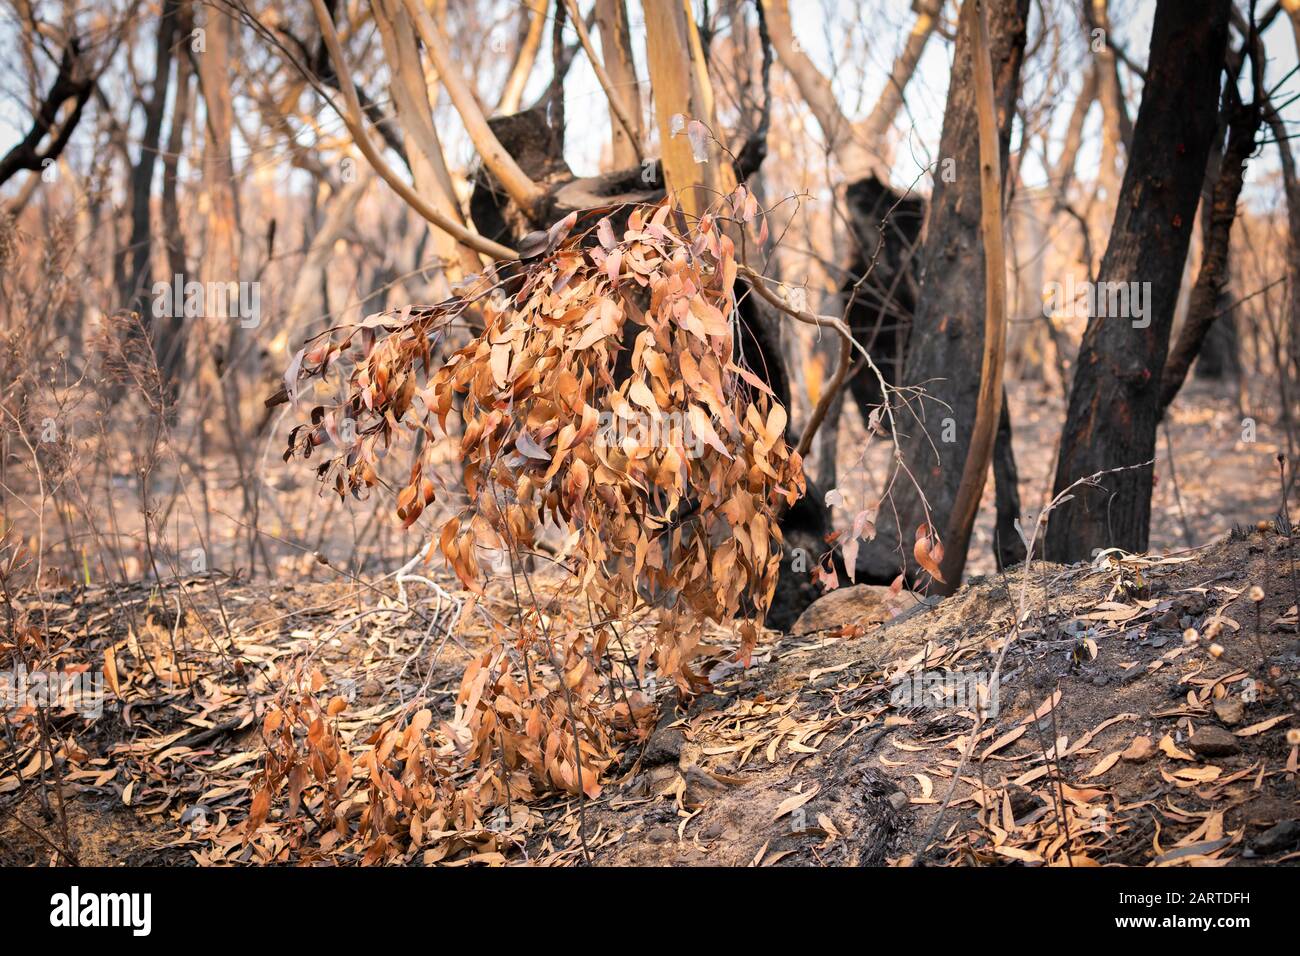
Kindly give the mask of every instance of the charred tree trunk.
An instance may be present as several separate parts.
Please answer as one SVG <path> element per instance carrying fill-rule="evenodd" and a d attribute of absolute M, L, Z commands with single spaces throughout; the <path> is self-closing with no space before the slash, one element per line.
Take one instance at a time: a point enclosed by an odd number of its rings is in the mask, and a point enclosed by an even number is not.
<path fill-rule="evenodd" d="M 994 551 L 998 569 L 1004 570 L 1024 562 L 1027 556 L 1027 550 L 1016 523 L 1022 514 L 1018 485 L 1019 477 L 1012 442 L 1012 430 L 1006 396 L 1004 391 L 994 451 L 993 466 L 996 517 Z"/>
<path fill-rule="evenodd" d="M 1175 0 L 1159 0 L 1155 15 L 1146 80 L 1113 229 L 1096 288 L 1100 308 L 1094 307 L 1080 348 L 1054 486 L 1057 495 L 1076 481 L 1109 469 L 1130 468 L 1102 477 L 1099 488 L 1082 487 L 1050 515 L 1046 551 L 1050 560 L 1073 561 L 1087 558 L 1094 549 L 1113 545 L 1135 552 L 1147 547 L 1153 472 L 1150 467 L 1132 468 L 1154 458 L 1162 372 L 1193 220 L 1217 121 L 1219 84 L 1227 39 L 1229 0 L 1190 4 Z M 1146 304 L 1138 318 L 1109 315 L 1120 291 L 1137 293 Z"/>
<path fill-rule="evenodd" d="M 118 291 L 123 308 L 141 311 L 144 290 L 151 285 L 151 262 L 152 244 L 151 211 L 152 186 L 161 138 L 163 120 L 170 82 L 172 56 L 179 4 L 174 0 L 165 0 L 156 38 L 154 73 L 150 98 L 144 105 L 145 125 L 141 140 L 139 158 L 131 173 L 131 241 L 123 256 L 129 260 L 120 271 L 124 278 L 123 287 Z"/>
<path fill-rule="evenodd" d="M 1225 291 L 1229 277 L 1230 240 L 1248 159 L 1255 149 L 1263 118 L 1262 104 L 1257 100 L 1242 104 L 1234 83 L 1227 83 L 1224 92 L 1228 143 L 1218 162 L 1216 173 L 1202 203 L 1203 247 L 1200 269 L 1190 297 L 1185 321 L 1164 368 L 1160 402 L 1162 412 L 1170 405 L 1182 387 L 1193 361 L 1198 359 L 1198 374 L 1205 373 L 1207 377 L 1223 377 L 1234 368 L 1236 339 L 1231 313 L 1225 313 Z"/>
<path fill-rule="evenodd" d="M 184 232 L 181 227 L 178 194 L 178 166 L 191 109 L 191 67 L 188 44 L 193 22 L 192 10 L 188 2 L 181 2 L 178 9 L 175 35 L 182 45 L 176 58 L 176 81 L 167 146 L 163 156 L 161 212 L 168 281 L 176 275 L 188 273 L 188 258 Z M 169 407 L 173 413 L 185 367 L 185 321 L 183 316 L 165 315 L 154 319 L 151 329 L 153 348 L 165 387 Z"/>
<path fill-rule="evenodd" d="M 926 205 L 920 197 L 898 194 L 872 175 L 847 187 L 846 198 L 855 254 L 840 293 L 854 337 L 869 351 L 889 385 L 896 384 L 901 379 L 906 343 L 917 305 L 917 254 Z M 863 368 L 850 379 L 850 388 L 865 421 L 882 399 L 877 378 Z"/>
<path fill-rule="evenodd" d="M 925 409 L 916 408 L 920 421 L 903 411 L 899 420 L 908 432 L 899 439 L 908 469 L 925 494 L 936 527 L 943 527 L 955 503 L 975 425 L 974 411 L 980 389 L 985 322 L 983 295 L 986 277 L 981 229 L 981 195 L 979 143 L 973 71 L 971 30 L 961 30 L 954 58 L 926 235 L 920 256 L 922 287 L 905 364 L 904 383 L 926 389 Z M 1003 173 L 1019 87 L 1029 5 L 1028 0 L 997 0 L 986 7 L 994 86 L 994 107 Z M 916 528 L 926 521 L 926 509 L 910 480 L 901 475 L 893 493 L 898 522 L 882 508 L 878 538 L 860 552 L 858 569 L 868 580 L 889 580 L 898 573 L 902 557 L 905 571 L 913 570 L 903 554 L 910 554 Z"/>

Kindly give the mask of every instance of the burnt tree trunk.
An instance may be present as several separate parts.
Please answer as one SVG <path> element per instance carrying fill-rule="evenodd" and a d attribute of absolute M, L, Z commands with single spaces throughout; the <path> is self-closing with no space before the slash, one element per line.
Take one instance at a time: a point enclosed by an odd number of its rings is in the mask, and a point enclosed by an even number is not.
<path fill-rule="evenodd" d="M 1153 471 L 1151 467 L 1131 468 L 1154 458 L 1162 373 L 1194 216 L 1217 123 L 1220 76 L 1226 48 L 1229 0 L 1190 4 L 1177 0 L 1159 0 L 1155 13 L 1147 77 L 1110 240 L 1100 269 L 1097 300 L 1080 346 L 1054 486 L 1056 495 L 1078 480 L 1109 469 L 1128 469 L 1101 477 L 1099 488 L 1081 486 L 1050 515 L 1046 549 L 1049 560 L 1074 561 L 1088 558 L 1095 549 L 1114 545 L 1136 553 L 1147 548 Z M 1142 317 L 1108 316 L 1110 282 L 1141 291 L 1145 307 Z"/>
<path fill-rule="evenodd" d="M 122 307 L 141 312 L 145 289 L 151 285 L 151 257 L 152 247 L 151 210 L 152 184 L 158 156 L 165 108 L 169 90 L 172 54 L 179 4 L 174 0 L 166 0 L 163 5 L 155 46 L 154 76 L 149 100 L 144 105 L 145 125 L 141 141 L 139 158 L 131 173 L 131 243 L 122 255 L 128 260 L 119 267 L 124 281 L 119 293 Z"/>
<path fill-rule="evenodd" d="M 1212 183 L 1202 203 L 1203 247 L 1201 266 L 1190 296 L 1186 319 L 1164 368 L 1160 402 L 1162 412 L 1172 403 L 1182 386 L 1193 361 L 1198 359 L 1198 374 L 1222 378 L 1233 369 L 1236 338 L 1231 313 L 1220 314 L 1227 307 L 1225 291 L 1229 276 L 1230 239 L 1248 159 L 1255 149 L 1258 134 L 1263 122 L 1263 112 L 1258 102 L 1242 103 L 1233 83 L 1225 87 L 1228 140 Z M 1218 329 L 1218 338 L 1211 338 Z"/>
<path fill-rule="evenodd" d="M 188 44 L 193 25 L 193 15 L 189 0 L 183 0 L 178 5 L 175 35 L 180 44 L 176 61 L 175 91 L 167 144 L 163 156 L 161 200 L 160 206 L 163 242 L 166 253 L 167 279 L 188 273 L 188 258 L 184 231 L 181 227 L 180 208 L 178 197 L 178 165 L 184 146 L 184 138 L 192 107 L 191 94 L 191 66 Z M 170 414 L 175 415 L 175 405 L 186 366 L 186 341 L 184 316 L 164 316 L 154 319 L 151 328 L 152 345 L 165 387 Z"/>
<path fill-rule="evenodd" d="M 985 322 L 985 268 L 981 226 L 980 156 L 970 31 L 960 31 L 952 68 L 932 197 L 921 255 L 921 291 L 904 365 L 903 384 L 925 388 L 924 408 L 914 406 L 917 418 L 906 411 L 898 411 L 901 447 L 908 470 L 924 494 L 935 526 L 943 528 L 954 504 L 972 438 L 980 384 Z M 986 5 L 1001 167 L 1004 175 L 1025 47 L 1029 0 L 997 0 Z M 859 553 L 858 568 L 865 580 L 886 580 L 897 574 L 901 563 L 905 572 L 914 571 L 910 559 L 915 531 L 926 519 L 926 509 L 906 473 L 898 475 L 893 492 L 893 507 L 883 506 L 877 521 L 878 537 Z"/>
<path fill-rule="evenodd" d="M 1027 550 L 1015 521 L 1022 515 L 1018 485 L 1019 479 L 1012 443 L 1012 430 L 1007 400 L 1004 389 L 992 464 L 995 486 L 995 504 L 996 514 L 994 552 L 999 571 L 1019 564 L 1026 560 Z"/>

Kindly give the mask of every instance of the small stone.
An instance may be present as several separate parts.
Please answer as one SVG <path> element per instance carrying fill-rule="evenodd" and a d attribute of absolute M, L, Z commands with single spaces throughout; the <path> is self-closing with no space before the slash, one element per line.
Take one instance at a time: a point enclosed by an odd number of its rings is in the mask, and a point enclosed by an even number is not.
<path fill-rule="evenodd" d="M 1136 736 L 1130 745 L 1121 755 L 1121 759 L 1130 762 L 1138 763 L 1148 761 L 1155 753 L 1155 748 L 1150 737 L 1146 736 Z"/>
<path fill-rule="evenodd" d="M 889 802 L 892 808 L 896 811 L 900 811 L 909 804 L 910 799 L 904 791 L 899 790 L 892 793 L 889 798 Z"/>
<path fill-rule="evenodd" d="M 1242 722 L 1244 715 L 1244 704 L 1239 699 L 1231 698 L 1227 698 L 1214 702 L 1213 709 L 1216 716 L 1222 723 L 1228 726 L 1234 726 Z"/>
<path fill-rule="evenodd" d="M 1277 824 L 1256 837 L 1250 844 L 1252 850 L 1258 854 L 1266 855 L 1286 850 L 1300 842 L 1300 820 L 1288 820 Z"/>
<path fill-rule="evenodd" d="M 1024 817 L 1042 805 L 1042 801 L 1027 788 L 1020 786 L 1013 785 L 1008 787 L 1008 797 L 1010 802 L 1013 818 L 1018 820 Z"/>
<path fill-rule="evenodd" d="M 1240 743 L 1236 737 L 1222 728 L 1211 726 L 1205 726 L 1196 731 L 1188 741 L 1188 746 L 1191 751 L 1203 757 L 1217 757 L 1228 756 L 1240 753 Z"/>
<path fill-rule="evenodd" d="M 644 765 L 649 767 L 678 762 L 685 739 L 684 732 L 678 727 L 661 727 L 653 733 L 647 742 L 642 755 Z"/>
<path fill-rule="evenodd" d="M 676 832 L 674 828 L 669 826 L 659 826 L 648 831 L 647 836 L 648 841 L 654 843 L 664 843 L 676 840 Z"/>
<path fill-rule="evenodd" d="M 863 627 L 884 622 L 916 605 L 919 601 L 913 593 L 906 591 L 895 592 L 889 587 L 859 584 L 830 591 L 810 605 L 798 618 L 790 630 L 795 637 L 813 633 L 825 633 L 856 625 Z"/>
<path fill-rule="evenodd" d="M 1155 622 L 1156 627 L 1167 630 L 1172 630 L 1178 625 L 1180 615 L 1177 607 L 1169 607 Z"/>

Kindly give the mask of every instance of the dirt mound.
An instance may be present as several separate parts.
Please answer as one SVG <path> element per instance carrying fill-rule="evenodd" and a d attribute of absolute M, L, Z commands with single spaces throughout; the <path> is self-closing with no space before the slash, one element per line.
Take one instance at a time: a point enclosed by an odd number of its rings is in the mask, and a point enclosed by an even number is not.
<path fill-rule="evenodd" d="M 1193 554 L 1103 561 L 1099 567 L 1040 566 L 971 582 L 951 599 L 914 609 L 857 637 L 783 641 L 763 664 L 731 677 L 652 737 L 641 765 L 587 817 L 594 862 L 612 864 L 730 865 L 927 863 L 1218 864 L 1300 860 L 1300 809 L 1296 801 L 1297 746 L 1286 739 L 1294 718 L 1297 652 L 1288 542 L 1282 535 L 1254 533 Z M 1003 641 L 1013 637 L 987 718 L 981 727 L 975 712 Z M 828 615 L 821 633 L 855 623 Z M 1251 601 L 1251 585 L 1263 587 L 1263 601 Z"/>
<path fill-rule="evenodd" d="M 494 821 L 453 855 L 412 850 L 410 862 L 575 864 L 588 852 L 593 863 L 686 865 L 1097 864 L 1219 865 L 1300 860 L 1295 707 L 1299 658 L 1290 540 L 1272 530 L 1235 536 L 1206 549 L 1160 557 L 1107 556 L 1096 566 L 1040 565 L 971 581 L 950 599 L 918 602 L 882 624 L 879 601 L 850 590 L 812 608 L 806 634 L 769 634 L 746 669 L 720 649 L 709 673 L 714 689 L 680 708 L 661 690 L 662 717 L 650 739 L 628 751 L 597 800 L 544 800 Z M 182 583 L 188 610 L 177 616 L 178 594 L 141 587 L 80 593 L 36 609 L 66 638 L 65 663 L 114 660 L 118 693 L 97 721 L 81 724 L 63 715 L 60 759 L 70 838 L 86 862 L 253 863 L 300 861 L 297 838 L 312 822 L 272 814 L 268 835 L 249 845 L 242 833 L 262 752 L 258 730 L 267 705 L 305 656 L 349 699 L 341 725 L 359 739 L 416 693 L 445 715 L 474 642 L 433 642 L 419 611 L 362 589 L 342 594 L 338 586 L 256 588 L 211 577 Z M 0 770 L 0 842 L 10 863 L 50 862 L 63 839 L 56 813 L 47 816 L 35 788 L 42 760 L 28 748 Z M 331 862 L 358 862 L 359 856 L 342 852 Z M 998 682 L 991 677 L 1008 640 Z"/>

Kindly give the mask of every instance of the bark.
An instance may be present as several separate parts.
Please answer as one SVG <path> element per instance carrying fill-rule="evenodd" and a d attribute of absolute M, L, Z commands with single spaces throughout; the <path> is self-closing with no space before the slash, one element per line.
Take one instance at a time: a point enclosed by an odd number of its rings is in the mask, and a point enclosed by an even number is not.
<path fill-rule="evenodd" d="M 206 24 L 206 50 L 197 59 L 206 117 L 203 162 L 203 182 L 207 197 L 206 247 L 202 271 L 203 281 L 226 282 L 238 281 L 240 260 L 238 210 L 232 151 L 234 120 L 230 76 L 232 61 L 231 47 L 234 33 L 230 17 L 214 8 L 208 8 Z"/>
<path fill-rule="evenodd" d="M 913 404 L 919 419 L 900 411 L 900 443 L 907 470 L 894 484 L 892 504 L 882 508 L 876 541 L 859 553 L 858 569 L 867 580 L 890 580 L 901 568 L 910 575 L 915 569 L 910 557 L 917 527 L 930 520 L 937 529 L 946 529 L 953 512 L 975 429 L 985 342 L 985 298 L 975 291 L 985 288 L 986 271 L 980 219 L 981 209 L 980 158 L 972 59 L 972 31 L 964 29 L 958 33 L 938 157 L 955 161 L 953 182 L 937 174 L 921 254 L 921 294 L 909 339 L 903 384 L 925 388 L 924 405 Z M 994 104 L 1001 169 L 1004 175 L 1026 39 L 1029 0 L 997 0 L 986 5 L 994 91 Z M 919 485 L 929 505 L 927 510 L 912 479 Z M 954 441 L 942 441 L 946 427 Z"/>
<path fill-rule="evenodd" d="M 165 0 L 157 30 L 153 81 L 149 100 L 144 103 L 145 125 L 141 136 L 139 158 L 131 172 L 131 239 L 126 255 L 130 262 L 121 269 L 124 279 L 119 294 L 123 308 L 141 312 L 144 290 L 152 285 L 150 269 L 152 246 L 151 211 L 152 185 L 159 151 L 164 113 L 170 81 L 172 55 L 179 5 L 175 0 Z"/>
<path fill-rule="evenodd" d="M 206 117 L 203 153 L 203 186 L 207 203 L 204 250 L 199 267 L 199 278 L 204 284 L 240 282 L 241 242 L 238 201 L 232 151 L 234 118 L 230 77 L 233 62 L 232 51 L 235 34 L 232 17 L 215 7 L 206 7 L 206 50 L 196 58 Z M 191 324 L 202 354 L 212 359 L 196 366 L 200 408 L 206 408 L 213 401 L 225 401 L 227 396 L 222 384 L 225 357 L 234 354 L 230 346 L 239 324 L 229 316 L 209 315 L 201 323 Z M 227 428 L 238 428 L 228 417 Z M 203 443 L 208 440 L 206 429 L 201 434 Z"/>
<path fill-rule="evenodd" d="M 1287 247 L 1288 295 L 1286 301 L 1285 325 L 1293 331 L 1290 337 L 1290 351 L 1289 364 L 1298 366 L 1297 353 L 1300 349 L 1297 343 L 1295 330 L 1300 330 L 1300 179 L 1289 143 L 1285 123 L 1269 104 L 1267 108 L 1267 120 L 1278 149 L 1287 206 Z M 1286 384 L 1287 376 L 1284 368 L 1280 372 L 1282 383 Z M 1289 415 L 1289 402 L 1283 401 L 1284 413 Z M 1297 27 L 1297 44 L 1300 48 L 1300 27 Z"/>
<path fill-rule="evenodd" d="M 407 147 L 409 167 L 416 186 L 422 195 L 429 197 L 443 215 L 463 227 L 465 222 L 433 120 L 423 65 L 420 60 L 412 24 L 400 0 L 376 0 L 373 6 L 391 76 L 389 88 Z M 450 286 L 465 275 L 477 272 L 480 267 L 476 254 L 449 233 L 431 226 L 431 237 L 443 269 L 443 287 L 434 292 L 440 298 L 450 294 Z"/>
<path fill-rule="evenodd" d="M 663 170 L 669 190 L 674 192 L 689 221 L 699 217 L 721 196 L 730 193 L 736 184 L 734 172 L 722 159 L 716 138 L 718 129 L 713 112 L 713 97 L 700 52 L 698 36 L 693 20 L 686 15 L 686 7 L 674 0 L 644 0 L 648 70 L 653 91 Z M 709 137 L 704 161 L 697 162 L 688 129 L 675 132 L 674 117 L 681 117 L 688 123 L 695 121 L 703 123 Z"/>
<path fill-rule="evenodd" d="M 534 66 L 546 23 L 547 0 L 529 0 L 527 6 L 528 26 L 521 43 L 519 51 L 498 104 L 496 112 L 500 114 L 509 114 L 518 111 L 523 93 Z"/>
<path fill-rule="evenodd" d="M 460 117 L 468 135 L 480 157 L 517 204 L 524 208 L 532 208 L 541 197 L 541 190 L 519 167 L 493 134 L 473 92 L 456 62 L 450 45 L 440 26 L 423 5 L 415 0 L 403 0 L 453 105 Z"/>
<path fill-rule="evenodd" d="M 638 144 L 644 140 L 644 125 L 642 117 L 640 89 L 636 74 L 631 44 L 629 23 L 625 0 L 597 0 L 595 10 L 605 68 L 611 82 L 614 93 L 632 124 L 632 134 L 628 134 L 616 116 L 611 115 L 613 152 L 614 168 L 626 168 L 639 162 Z"/>
<path fill-rule="evenodd" d="M 624 139 L 633 147 L 633 162 L 639 165 L 642 157 L 638 127 L 634 126 L 632 118 L 625 106 L 623 95 L 616 87 L 613 79 L 606 69 L 604 64 L 596 52 L 575 0 L 561 0 L 569 14 L 570 19 L 579 37 L 579 41 L 606 97 L 614 126 L 622 131 Z"/>
<path fill-rule="evenodd" d="M 75 37 L 69 40 L 62 53 L 56 77 L 37 110 L 30 130 L 0 161 L 0 186 L 21 170 L 40 171 L 47 160 L 57 160 L 79 122 L 84 106 L 95 88 L 96 78 L 88 73 L 78 41 Z M 57 120 L 62 107 L 68 100 L 73 103 L 61 123 Z M 44 149 L 40 148 L 41 143 L 48 135 L 51 139 Z"/>
<path fill-rule="evenodd" d="M 980 193 L 980 234 L 985 270 L 985 306 L 983 348 L 972 430 L 959 483 L 944 525 L 946 551 L 939 563 L 944 577 L 940 582 L 949 593 L 958 587 L 964 570 L 969 542 L 1000 430 L 1009 435 L 1009 417 L 1001 430 L 1006 333 L 1006 261 L 1004 248 L 1003 185 L 1006 145 L 998 135 L 989 44 L 984 23 L 983 0 L 967 0 L 962 12 L 967 18 L 966 29 L 973 33 L 972 56 L 978 130 Z M 1003 441 L 1004 450 L 1010 451 L 1009 442 Z"/>
<path fill-rule="evenodd" d="M 446 215 L 432 202 L 410 186 L 394 171 L 374 144 L 365 125 L 365 115 L 354 84 L 348 72 L 341 45 L 330 13 L 323 0 L 313 0 L 313 9 L 322 34 L 322 39 L 332 63 L 344 104 L 335 108 L 357 145 L 372 167 L 401 198 L 431 224 L 449 233 L 462 243 L 480 253 L 499 259 L 511 259 L 516 257 L 514 250 L 486 239 L 462 225 L 457 218 Z M 421 9 L 424 18 L 428 20 L 428 12 Z"/>
<path fill-rule="evenodd" d="M 1160 399 L 1161 413 L 1172 403 L 1182 386 L 1192 363 L 1201 351 L 1212 328 L 1223 319 L 1219 315 L 1229 274 L 1228 266 L 1231 234 L 1249 156 L 1254 152 L 1263 117 L 1259 103 L 1239 103 L 1234 86 L 1228 85 L 1229 106 L 1228 143 L 1207 201 L 1201 208 L 1205 228 L 1200 270 L 1191 294 L 1186 317 L 1177 340 L 1165 364 Z"/>
<path fill-rule="evenodd" d="M 1058 494 L 1077 481 L 1110 469 L 1128 469 L 1099 478 L 1100 488 L 1080 487 L 1050 515 L 1046 549 L 1049 560 L 1072 561 L 1088 558 L 1095 549 L 1114 545 L 1136 553 L 1147 549 L 1153 471 L 1150 467 L 1135 468 L 1154 458 L 1160 386 L 1177 297 L 1198 198 L 1217 122 L 1219 82 L 1227 42 L 1228 0 L 1192 5 L 1175 0 L 1159 0 L 1155 13 L 1147 75 L 1116 215 L 1098 283 L 1144 283 L 1145 316 L 1140 319 L 1091 315 L 1079 351 L 1053 491 Z"/>
<path fill-rule="evenodd" d="M 178 165 L 184 142 L 185 129 L 192 110 L 191 71 L 187 39 L 192 29 L 193 15 L 189 2 L 179 4 L 176 35 L 181 40 L 180 55 L 176 57 L 176 80 L 169 134 L 163 160 L 163 178 L 161 200 L 162 233 L 168 276 L 185 275 L 189 270 L 184 231 L 181 226 L 178 196 Z M 186 358 L 184 317 L 165 315 L 155 319 L 152 328 L 153 349 L 169 399 L 174 402 L 183 376 Z"/>
<path fill-rule="evenodd" d="M 1018 471 L 1013 451 L 1011 422 L 1005 392 L 1003 393 L 993 460 L 993 471 L 995 483 L 995 554 L 998 569 L 1003 570 L 1021 563 L 1027 558 L 1026 548 L 1015 522 L 1022 516 L 1018 485 Z"/>

